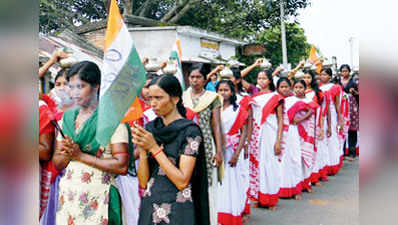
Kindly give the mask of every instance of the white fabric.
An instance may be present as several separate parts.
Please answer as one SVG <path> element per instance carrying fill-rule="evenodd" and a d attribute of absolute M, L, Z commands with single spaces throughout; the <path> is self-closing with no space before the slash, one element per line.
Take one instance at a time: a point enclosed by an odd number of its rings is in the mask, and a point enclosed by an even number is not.
<path fill-rule="evenodd" d="M 240 154 L 238 161 L 235 167 L 231 167 L 228 163 L 231 159 L 235 153 L 233 145 L 227 147 L 224 153 L 224 166 L 225 164 L 224 176 L 222 184 L 218 184 L 218 212 L 221 213 L 229 214 L 233 216 L 240 216 L 244 210 L 246 201 L 247 195 L 246 195 L 249 183 L 248 170 L 249 172 L 248 164 L 248 160 L 244 160 L 243 148 Z M 239 113 L 239 108 L 234 111 L 232 105 L 231 105 L 225 109 L 221 112 L 221 116 L 223 124 L 222 125 L 224 136 L 229 132 L 236 120 Z"/>
<path fill-rule="evenodd" d="M 146 124 L 150 122 L 155 119 L 156 119 L 157 115 L 155 113 L 152 108 L 150 108 L 148 109 L 143 112 L 144 124 Z"/>
<path fill-rule="evenodd" d="M 330 161 L 328 144 L 327 131 L 327 119 L 325 116 L 323 119 L 323 124 L 324 124 L 323 128 L 324 134 L 322 139 L 317 138 L 316 140 L 317 154 L 316 152 L 315 164 L 313 170 L 313 171 L 317 173 L 321 171 L 319 170 L 325 169 L 326 166 L 330 165 L 329 161 Z M 323 105 L 326 104 L 324 101 Z"/>
<path fill-rule="evenodd" d="M 331 116 L 331 137 L 327 138 L 328 151 L 329 155 L 329 159 L 328 166 L 335 166 L 339 165 L 340 161 L 340 157 L 343 155 L 342 144 L 343 144 L 342 140 L 340 140 L 337 129 L 337 124 L 338 126 L 336 107 L 334 102 L 333 99 L 329 99 L 330 101 L 329 108 Z M 330 88 L 332 88 L 334 84 L 330 83 L 321 86 L 320 89 L 325 92 L 326 91 L 330 90 Z M 324 126 L 326 130 L 327 131 L 327 122 L 325 119 L 325 126 Z M 325 135 L 327 135 L 327 132 L 326 133 L 325 131 Z M 341 97 L 340 95 L 340 99 L 341 101 Z"/>
<path fill-rule="evenodd" d="M 331 137 L 328 138 L 329 161 L 329 166 L 336 166 L 340 164 L 340 158 L 343 154 L 343 151 L 342 142 L 339 138 L 337 127 L 338 123 L 337 122 L 337 114 L 335 109 L 335 105 L 331 100 L 330 104 L 331 124 Z"/>
<path fill-rule="evenodd" d="M 283 133 L 284 150 L 284 154 L 281 163 L 281 188 L 293 188 L 303 181 L 302 166 L 300 140 L 300 138 L 297 127 L 296 125 L 289 125 L 289 130 Z"/>
<path fill-rule="evenodd" d="M 140 202 L 141 200 L 139 194 L 139 183 L 138 178 L 130 175 L 124 176 L 119 176 L 115 179 L 122 200 L 123 210 L 123 225 L 137 225 L 138 221 Z"/>
<path fill-rule="evenodd" d="M 231 105 L 222 111 L 221 115 L 222 123 L 222 127 L 224 134 L 226 134 L 230 131 L 236 120 L 239 113 L 239 108 L 235 109 L 237 110 L 235 112 L 232 105 Z"/>
<path fill-rule="evenodd" d="M 242 191 L 243 185 L 241 178 L 241 171 L 244 167 L 243 162 L 243 152 L 241 152 L 237 165 L 235 167 L 231 167 L 228 163 L 231 159 L 234 154 L 233 146 L 226 148 L 224 155 L 225 165 L 224 176 L 222 184 L 218 184 L 218 194 L 217 198 L 218 204 L 218 212 L 223 213 L 230 214 L 234 216 L 240 216 L 244 209 L 244 203 L 246 200 L 246 192 Z"/>
<path fill-rule="evenodd" d="M 278 159 L 278 156 L 275 155 L 274 148 L 275 143 L 277 139 L 277 132 L 278 126 L 276 114 L 270 114 L 264 123 L 260 127 L 259 135 L 258 139 L 259 143 L 259 194 L 267 194 L 274 195 L 278 193 L 280 189 L 281 177 L 281 164 Z M 255 104 L 253 104 L 253 117 L 255 121 L 259 124 L 261 123 L 262 115 L 262 110 L 263 108 L 273 96 L 278 93 L 274 92 L 273 93 L 265 94 L 258 96 L 254 97 Z"/>
<path fill-rule="evenodd" d="M 263 194 L 269 194 L 273 195 L 278 193 L 280 189 L 281 173 L 281 164 L 278 159 L 274 152 L 274 148 L 275 142 L 277 138 L 277 119 L 275 114 L 270 114 L 264 124 L 260 128 L 259 142 L 260 148 L 260 155 L 259 166 L 260 174 L 259 185 L 259 192 Z"/>
<path fill-rule="evenodd" d="M 209 211 L 210 223 L 211 225 L 215 225 L 218 224 L 217 220 L 218 200 L 218 194 L 217 196 L 218 190 L 218 180 L 217 176 L 218 172 L 217 168 L 213 168 L 212 175 L 212 185 L 209 185 L 208 189 L 209 201 Z"/>

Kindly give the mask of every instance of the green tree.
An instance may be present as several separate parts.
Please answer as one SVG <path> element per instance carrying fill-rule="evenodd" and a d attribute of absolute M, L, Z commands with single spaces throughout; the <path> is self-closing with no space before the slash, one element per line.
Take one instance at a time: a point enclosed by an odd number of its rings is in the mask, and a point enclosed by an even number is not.
<path fill-rule="evenodd" d="M 274 69 L 282 63 L 281 31 L 281 26 L 277 25 L 265 30 L 264 32 L 259 33 L 253 43 L 265 45 L 266 51 L 264 55 L 250 56 L 242 56 L 239 51 L 238 55 L 238 59 L 243 62 L 249 65 L 254 62 L 256 58 L 263 57 L 269 59 L 272 64 Z M 302 59 L 306 59 L 309 55 L 310 50 L 312 46 L 308 43 L 303 29 L 296 23 L 286 23 L 286 33 L 287 53 L 288 61 L 294 68 Z M 259 69 L 254 70 L 248 75 L 247 80 L 251 82 L 255 82 L 256 75 L 259 71 Z"/>
<path fill-rule="evenodd" d="M 144 17 L 172 24 L 185 25 L 189 25 L 212 31 L 218 32 L 230 37 L 239 38 L 247 40 L 254 40 L 257 33 L 279 23 L 279 1 L 267 0 L 118 0 L 121 10 L 125 14 L 130 14 Z M 76 26 L 94 21 L 105 19 L 107 15 L 107 10 L 110 0 L 40 0 L 40 31 L 44 33 L 57 31 L 66 28 L 72 29 Z M 285 0 L 285 11 L 286 16 L 293 16 L 297 15 L 297 10 L 308 6 L 310 0 Z"/>
<path fill-rule="evenodd" d="M 303 29 L 299 27 L 299 25 L 295 23 L 286 23 L 286 32 L 287 54 L 288 60 L 292 65 L 296 65 L 299 61 L 308 57 L 311 46 L 308 42 Z M 281 26 L 279 25 L 270 28 L 265 31 L 257 36 L 256 42 L 260 43 L 265 45 L 267 50 L 264 56 L 269 59 L 273 65 L 279 65 L 282 61 L 281 33 Z"/>

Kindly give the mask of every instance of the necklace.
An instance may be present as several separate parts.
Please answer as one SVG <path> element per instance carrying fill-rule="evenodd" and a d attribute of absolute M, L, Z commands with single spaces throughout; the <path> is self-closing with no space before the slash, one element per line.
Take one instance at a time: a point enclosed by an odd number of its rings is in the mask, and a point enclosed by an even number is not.
<path fill-rule="evenodd" d="M 191 97 L 195 99 L 199 98 L 204 94 L 206 90 L 205 89 L 201 89 L 203 90 L 198 94 L 194 94 L 192 91 L 191 96 Z"/>

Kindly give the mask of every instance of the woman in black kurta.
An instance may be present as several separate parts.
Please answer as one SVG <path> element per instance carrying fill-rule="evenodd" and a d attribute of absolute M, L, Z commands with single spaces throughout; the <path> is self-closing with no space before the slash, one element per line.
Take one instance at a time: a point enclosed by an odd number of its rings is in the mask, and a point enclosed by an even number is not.
<path fill-rule="evenodd" d="M 140 181 L 140 185 L 146 188 L 141 203 L 139 219 L 139 225 L 162 224 L 187 225 L 202 225 L 209 224 L 209 218 L 206 168 L 203 144 L 203 138 L 199 126 L 193 122 L 182 117 L 185 113 L 180 97 L 182 92 L 180 87 L 169 88 L 180 84 L 174 76 L 164 75 L 152 81 L 153 89 L 150 85 L 150 91 L 151 105 L 158 117 L 147 125 L 145 130 L 137 125 L 133 130 L 134 137 L 133 141 L 141 148 L 139 169 L 138 174 Z M 170 115 L 178 111 L 176 115 Z M 174 93 L 177 89 L 179 93 Z M 173 97 L 177 97 L 174 102 Z M 192 167 L 187 170 L 186 167 Z M 167 96 L 163 96 L 166 92 Z M 169 104 L 173 102 L 176 104 Z"/>

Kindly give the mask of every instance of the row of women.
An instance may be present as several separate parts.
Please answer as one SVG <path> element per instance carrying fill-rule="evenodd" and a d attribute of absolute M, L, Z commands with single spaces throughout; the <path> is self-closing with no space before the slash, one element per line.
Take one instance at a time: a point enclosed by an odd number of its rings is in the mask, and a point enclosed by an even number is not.
<path fill-rule="evenodd" d="M 318 185 L 320 180 L 327 181 L 327 176 L 337 174 L 342 164 L 343 147 L 348 108 L 344 102 L 342 87 L 338 84 L 329 83 L 332 77 L 330 69 L 323 70 L 319 76 L 310 71 L 306 72 L 303 81 L 274 76 L 265 70 L 258 73 L 256 86 L 242 79 L 261 62 L 256 63 L 242 71 L 234 68 L 231 78 L 217 82 L 216 92 L 205 90 L 206 82 L 223 68 L 218 67 L 212 71 L 203 64 L 193 65 L 189 71 L 190 88 L 183 92 L 179 81 L 172 75 L 148 75 L 140 99 L 144 113 L 140 119 L 118 126 L 108 146 L 101 146 L 95 139 L 97 120 L 98 94 L 101 80 L 100 70 L 95 63 L 84 61 L 75 65 L 67 71 L 61 71 L 55 80 L 55 88 L 47 95 L 40 95 L 39 147 L 41 168 L 41 201 L 40 224 L 126 224 L 130 225 L 167 224 L 213 224 L 234 225 L 242 224 L 246 215 L 250 213 L 250 202 L 254 202 L 259 207 L 275 208 L 280 197 L 299 199 L 302 191 L 312 192 L 312 184 Z"/>

